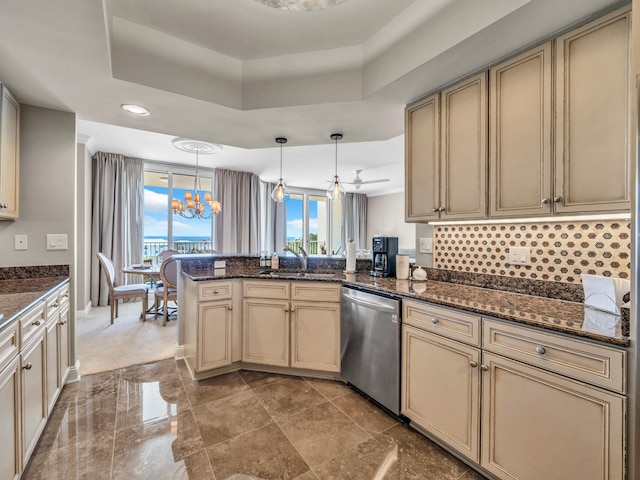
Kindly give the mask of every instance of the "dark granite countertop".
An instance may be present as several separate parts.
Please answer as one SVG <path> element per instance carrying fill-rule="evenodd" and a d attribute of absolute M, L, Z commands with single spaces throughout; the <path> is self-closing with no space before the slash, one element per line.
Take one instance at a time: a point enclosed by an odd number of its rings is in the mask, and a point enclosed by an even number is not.
<path fill-rule="evenodd" d="M 339 282 L 347 286 L 352 286 L 401 296 L 479 314 L 487 317 L 496 318 L 619 346 L 628 347 L 630 343 L 627 324 L 618 316 L 592 310 L 587 308 L 581 303 L 446 282 L 429 280 L 420 282 L 390 278 L 372 278 L 366 270 L 357 274 L 336 274 L 336 278 L 281 278 L 286 280 Z M 247 278 L 278 279 L 269 275 L 260 274 L 258 269 L 252 264 L 237 268 L 215 269 L 210 265 L 200 263 L 190 265 L 185 262 L 182 274 L 194 281 L 201 281 L 237 278 Z"/>
<path fill-rule="evenodd" d="M 53 290 L 69 281 L 68 277 L 57 276 L 53 277 L 43 277 L 28 279 L 16 279 L 0 280 L 0 313 L 4 316 L 0 320 L 0 330 L 13 322 L 23 313 Z"/>

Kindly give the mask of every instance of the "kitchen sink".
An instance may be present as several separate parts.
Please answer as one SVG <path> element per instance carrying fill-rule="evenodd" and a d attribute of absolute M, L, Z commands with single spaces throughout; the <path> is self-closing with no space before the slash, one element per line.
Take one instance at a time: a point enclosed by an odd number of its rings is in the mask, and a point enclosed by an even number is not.
<path fill-rule="evenodd" d="M 338 278 L 338 274 L 334 273 L 324 273 L 302 272 L 270 272 L 266 274 L 261 274 L 266 277 L 296 279 L 296 278 L 319 279 L 331 279 Z"/>

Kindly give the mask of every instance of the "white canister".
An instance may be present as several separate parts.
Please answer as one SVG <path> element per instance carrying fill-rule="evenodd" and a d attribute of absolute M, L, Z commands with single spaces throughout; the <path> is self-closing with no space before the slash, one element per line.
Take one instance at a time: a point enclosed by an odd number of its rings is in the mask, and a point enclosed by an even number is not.
<path fill-rule="evenodd" d="M 409 254 L 396 254 L 396 279 L 409 279 Z"/>

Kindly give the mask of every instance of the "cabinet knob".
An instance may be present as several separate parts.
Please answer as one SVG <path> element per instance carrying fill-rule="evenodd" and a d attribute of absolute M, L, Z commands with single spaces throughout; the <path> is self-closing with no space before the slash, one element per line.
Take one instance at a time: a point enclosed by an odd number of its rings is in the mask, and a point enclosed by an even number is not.
<path fill-rule="evenodd" d="M 28 363 L 23 366 L 23 369 L 28 370 L 30 370 L 32 367 L 33 366 L 32 363 Z"/>
<path fill-rule="evenodd" d="M 546 353 L 546 349 L 545 348 L 541 346 L 537 346 L 535 349 L 536 353 L 542 355 Z"/>
<path fill-rule="evenodd" d="M 217 289 L 213 291 L 214 294 L 218 294 L 219 292 Z"/>
<path fill-rule="evenodd" d="M 40 326 L 42 322 L 39 320 L 37 320 L 31 323 L 33 324 L 31 325 L 36 326 Z"/>
<path fill-rule="evenodd" d="M 294 312 L 295 311 L 295 307 L 293 305 L 290 309 L 291 312 Z"/>
<path fill-rule="evenodd" d="M 556 203 L 560 203 L 563 202 L 563 197 L 561 196 L 555 196 L 553 200 L 555 204 Z"/>
<path fill-rule="evenodd" d="M 57 302 L 52 305 L 55 309 L 56 308 L 59 306 L 58 302 Z"/>
<path fill-rule="evenodd" d="M 439 212 L 439 208 L 437 207 L 435 207 L 431 210 L 435 213 Z"/>
<path fill-rule="evenodd" d="M 482 371 L 488 371 L 489 369 L 490 368 L 486 365 L 482 364 L 480 367 Z"/>
<path fill-rule="evenodd" d="M 60 321 L 59 320 L 58 325 L 64 325 L 68 322 L 65 320 L 64 321 Z"/>
<path fill-rule="evenodd" d="M 544 205 L 549 204 L 551 200 L 550 199 L 549 197 L 545 197 L 541 200 L 541 204 Z"/>
<path fill-rule="evenodd" d="M 447 210 L 443 207 L 441 207 L 437 210 L 440 212 L 444 212 Z"/>
<path fill-rule="evenodd" d="M 233 310 L 233 306 L 231 305 L 229 305 L 228 308 L 229 311 L 232 311 Z"/>
<path fill-rule="evenodd" d="M 478 366 L 477 362 L 473 361 L 472 362 L 471 360 L 469 365 L 473 368 L 476 368 Z"/>
<path fill-rule="evenodd" d="M 434 324 L 434 325 L 438 323 L 440 321 L 436 318 L 432 318 L 432 324 Z"/>

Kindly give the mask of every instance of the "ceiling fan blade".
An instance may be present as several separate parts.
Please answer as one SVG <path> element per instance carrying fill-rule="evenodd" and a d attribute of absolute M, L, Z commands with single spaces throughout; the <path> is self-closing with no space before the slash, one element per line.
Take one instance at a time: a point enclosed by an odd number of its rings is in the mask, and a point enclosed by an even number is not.
<path fill-rule="evenodd" d="M 366 184 L 370 184 L 386 182 L 390 181 L 390 179 L 376 179 L 378 180 L 373 180 L 358 182 L 362 185 Z"/>

